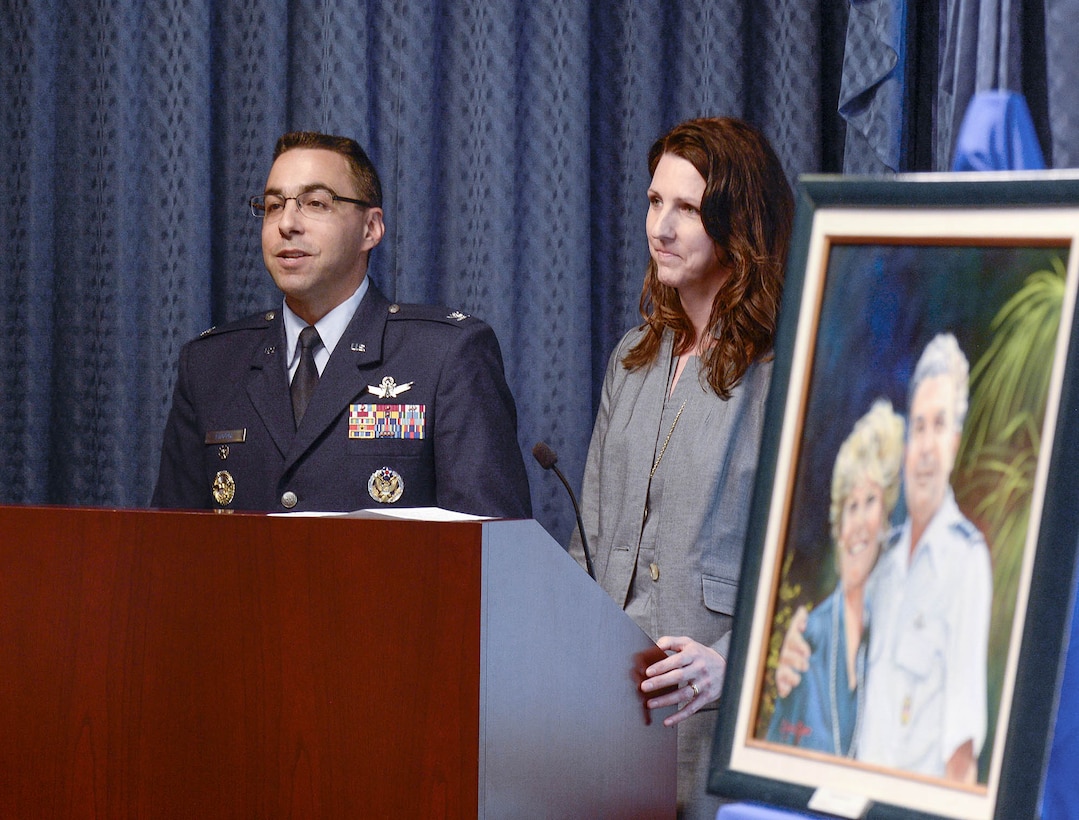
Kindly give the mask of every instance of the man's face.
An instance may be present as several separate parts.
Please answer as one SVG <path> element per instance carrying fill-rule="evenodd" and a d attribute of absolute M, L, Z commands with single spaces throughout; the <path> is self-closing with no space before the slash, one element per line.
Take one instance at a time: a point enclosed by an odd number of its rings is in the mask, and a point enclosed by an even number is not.
<path fill-rule="evenodd" d="M 906 449 L 904 482 L 906 502 L 912 519 L 925 525 L 943 502 L 960 441 L 960 434 L 956 426 L 955 408 L 956 400 L 954 383 L 946 373 L 925 379 L 918 387 L 911 401 L 909 435 Z"/>
<path fill-rule="evenodd" d="M 312 324 L 349 297 L 361 283 L 366 273 L 368 252 L 379 242 L 383 233 L 381 208 L 365 208 L 350 203 L 336 202 L 332 211 L 318 218 L 299 211 L 295 199 L 288 199 L 279 217 L 264 219 L 262 227 L 262 246 L 265 265 L 278 288 L 284 292 L 289 307 L 306 321 Z M 346 158 L 330 150 L 297 148 L 286 151 L 274 161 L 264 191 L 290 198 L 314 189 L 324 189 L 340 196 L 359 198 Z"/>

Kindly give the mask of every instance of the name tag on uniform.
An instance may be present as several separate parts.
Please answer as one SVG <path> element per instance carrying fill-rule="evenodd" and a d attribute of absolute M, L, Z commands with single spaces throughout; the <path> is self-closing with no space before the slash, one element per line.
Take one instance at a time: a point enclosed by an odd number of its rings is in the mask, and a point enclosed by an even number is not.
<path fill-rule="evenodd" d="M 350 404 L 348 434 L 349 439 L 423 439 L 425 427 L 425 404 L 373 404 Z"/>
<path fill-rule="evenodd" d="M 241 429 L 208 431 L 205 435 L 204 443 L 208 445 L 214 444 L 243 443 L 246 438 L 246 428 L 239 428 Z"/>

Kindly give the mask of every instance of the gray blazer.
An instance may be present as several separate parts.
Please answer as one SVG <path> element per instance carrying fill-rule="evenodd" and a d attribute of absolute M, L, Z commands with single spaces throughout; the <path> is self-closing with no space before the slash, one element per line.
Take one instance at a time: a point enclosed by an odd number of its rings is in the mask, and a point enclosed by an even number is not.
<path fill-rule="evenodd" d="M 752 366 L 726 402 L 703 384 L 687 404 L 667 447 L 661 466 L 667 487 L 660 504 L 649 511 L 660 534 L 657 544 L 658 581 L 640 580 L 657 584 L 658 624 L 639 624 L 652 637 L 685 635 L 727 656 L 735 602 L 772 364 L 759 363 Z M 617 603 L 625 608 L 641 544 L 643 511 L 653 462 L 669 428 L 659 429 L 671 363 L 673 336 L 665 333 L 656 362 L 649 368 L 630 372 L 620 362 L 644 331 L 637 329 L 625 335 L 609 360 L 584 474 L 581 508 L 598 581 Z M 570 549 L 579 562 L 584 560 L 579 538 L 574 532 Z"/>

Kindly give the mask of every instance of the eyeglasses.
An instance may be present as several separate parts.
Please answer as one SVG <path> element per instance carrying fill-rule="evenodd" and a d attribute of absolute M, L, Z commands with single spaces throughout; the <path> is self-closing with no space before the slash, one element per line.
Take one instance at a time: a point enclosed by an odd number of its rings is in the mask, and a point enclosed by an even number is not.
<path fill-rule="evenodd" d="M 250 211 L 253 216 L 271 221 L 281 218 L 288 200 L 295 200 L 298 212 L 306 217 L 317 219 L 326 218 L 335 212 L 337 202 L 346 202 L 365 208 L 375 207 L 370 203 L 362 200 L 340 196 L 322 188 L 303 192 L 295 197 L 286 197 L 276 194 L 257 195 L 250 199 Z"/>

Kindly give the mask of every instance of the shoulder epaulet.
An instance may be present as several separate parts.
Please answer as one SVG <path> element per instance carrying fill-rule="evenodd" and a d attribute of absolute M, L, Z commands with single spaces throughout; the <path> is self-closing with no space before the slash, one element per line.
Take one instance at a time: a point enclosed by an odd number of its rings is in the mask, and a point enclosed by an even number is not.
<path fill-rule="evenodd" d="M 395 303 L 388 307 L 389 316 L 390 320 L 412 320 L 429 321 L 452 325 L 460 325 L 472 321 L 477 321 L 470 315 L 460 310 L 438 305 Z"/>
<path fill-rule="evenodd" d="M 973 523 L 964 517 L 960 517 L 951 524 L 950 529 L 965 540 L 969 541 L 984 540 L 982 534 Z"/>
<path fill-rule="evenodd" d="M 201 332 L 197 338 L 201 339 L 235 331 L 251 329 L 265 329 L 277 317 L 278 311 L 274 310 L 268 310 L 218 326 L 213 326 Z"/>

